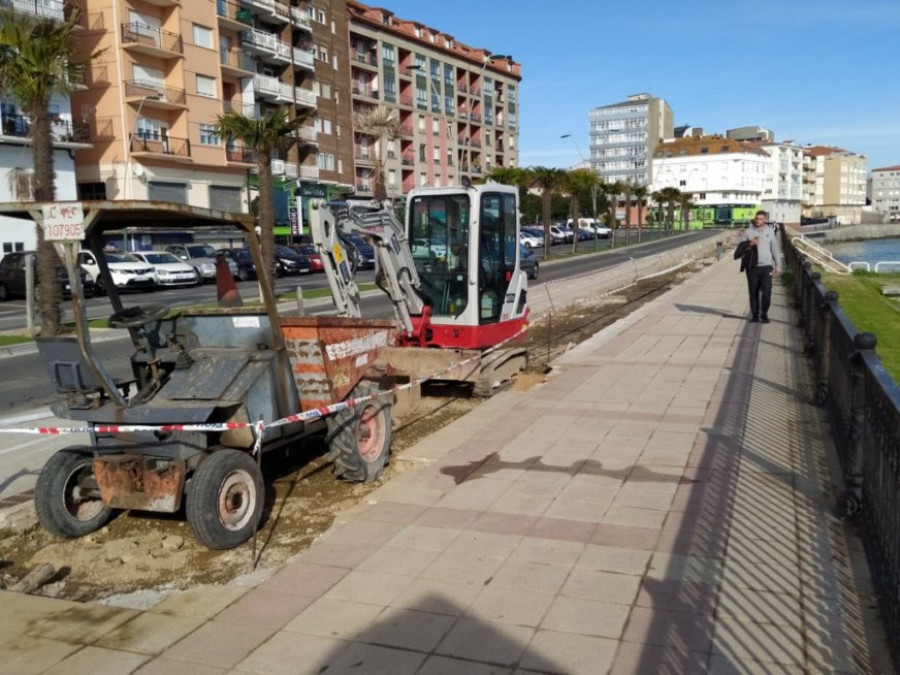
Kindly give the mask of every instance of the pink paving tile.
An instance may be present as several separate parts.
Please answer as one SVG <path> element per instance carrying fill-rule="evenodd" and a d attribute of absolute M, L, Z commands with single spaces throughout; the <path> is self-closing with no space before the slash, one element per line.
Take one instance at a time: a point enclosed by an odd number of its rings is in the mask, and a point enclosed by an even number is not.
<path fill-rule="evenodd" d="M 595 530 L 587 543 L 609 546 L 642 550 L 653 550 L 658 537 L 658 531 L 654 529 L 608 524 L 601 524 Z"/>
<path fill-rule="evenodd" d="M 361 520 L 383 521 L 390 523 L 400 523 L 404 524 L 411 523 L 419 517 L 426 507 L 414 504 L 398 503 L 387 501 L 379 501 L 365 509 L 359 516 Z"/>
<path fill-rule="evenodd" d="M 309 606 L 316 598 L 309 595 L 300 595 L 258 588 L 251 591 L 235 603 L 216 616 L 216 621 L 236 624 L 253 626 L 261 629 L 278 630 Z"/>
<path fill-rule="evenodd" d="M 149 662 L 134 672 L 134 675 L 225 675 L 229 669 L 207 665 L 176 660 L 163 657 L 158 657 Z"/>
<path fill-rule="evenodd" d="M 480 512 L 434 506 L 429 508 L 415 521 L 417 525 L 438 528 L 447 528 L 464 529 L 469 527 L 476 519 Z"/>
<path fill-rule="evenodd" d="M 501 534 L 516 534 L 523 535 L 531 531 L 538 519 L 536 516 L 523 515 L 489 512 L 485 512 L 478 516 L 468 529 L 477 531 Z"/>
<path fill-rule="evenodd" d="M 277 593 L 289 593 L 312 597 L 317 597 L 323 594 L 347 575 L 350 570 L 343 567 L 336 567 L 308 563 L 304 561 L 290 562 L 282 569 L 259 586 L 259 590 Z"/>
<path fill-rule="evenodd" d="M 664 646 L 677 646 L 693 651 L 708 652 L 712 644 L 714 622 L 711 614 L 687 614 L 680 612 L 640 607 L 633 607 L 623 637 L 626 642 L 648 643 Z"/>
<path fill-rule="evenodd" d="M 576 521 L 558 518 L 541 517 L 537 520 L 532 530 L 528 532 L 528 536 L 538 537 L 583 543 L 591 541 L 597 528 L 597 523 L 582 521 Z"/>
<path fill-rule="evenodd" d="M 257 647 L 273 634 L 274 630 L 261 628 L 249 623 L 242 625 L 215 621 L 211 621 L 203 625 L 194 632 L 169 648 L 165 654 L 165 658 L 223 668 L 230 668 L 245 658 Z"/>
<path fill-rule="evenodd" d="M 673 674 L 706 672 L 709 658 L 707 653 L 688 650 L 678 645 L 663 646 L 651 644 L 628 642 L 621 642 L 609 675 L 644 675 L 648 673 L 669 673 Z"/>

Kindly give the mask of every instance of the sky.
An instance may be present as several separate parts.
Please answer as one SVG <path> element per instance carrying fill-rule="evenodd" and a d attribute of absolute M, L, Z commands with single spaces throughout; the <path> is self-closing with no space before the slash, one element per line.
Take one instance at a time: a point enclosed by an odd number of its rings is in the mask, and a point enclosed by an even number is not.
<path fill-rule="evenodd" d="M 521 66 L 519 165 L 569 168 L 588 155 L 588 113 L 592 108 L 618 102 L 637 92 L 664 98 L 673 110 L 675 126 L 690 124 L 710 134 L 741 126 L 760 126 L 773 130 L 777 141 L 836 146 L 867 156 L 869 169 L 900 164 L 900 0 L 690 0 L 669 4 L 656 0 L 504 0 L 385 0 L 365 4 L 384 7 L 400 18 L 415 20 L 455 37 L 457 41 L 513 57 Z"/>

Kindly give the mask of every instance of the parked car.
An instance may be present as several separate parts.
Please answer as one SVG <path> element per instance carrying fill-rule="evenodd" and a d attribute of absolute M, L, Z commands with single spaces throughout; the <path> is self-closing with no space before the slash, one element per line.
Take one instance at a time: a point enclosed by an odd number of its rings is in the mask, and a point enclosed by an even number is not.
<path fill-rule="evenodd" d="M 216 269 L 215 265 L 218 251 L 209 244 L 178 244 L 165 247 L 165 251 L 173 254 L 196 269 L 204 281 L 214 281 L 216 277 Z M 237 276 L 238 272 L 237 265 L 230 261 L 229 265 L 232 275 Z"/>
<path fill-rule="evenodd" d="M 235 276 L 238 280 L 245 281 L 257 278 L 257 271 L 251 253 L 249 249 L 236 249 L 221 249 L 220 251 L 229 261 L 234 262 L 237 266 L 237 272 Z"/>
<path fill-rule="evenodd" d="M 412 239 L 411 246 L 411 253 L 414 258 L 432 258 L 438 261 L 445 261 L 447 258 L 447 248 L 445 244 L 436 239 L 420 238 Z"/>
<path fill-rule="evenodd" d="M 156 276 L 152 266 L 140 260 L 130 253 L 112 252 L 104 252 L 103 254 L 113 282 L 118 290 L 139 290 L 150 291 L 156 287 Z M 96 292 L 105 293 L 104 281 L 100 273 L 99 264 L 93 252 L 89 250 L 81 250 L 78 254 L 78 263 L 86 271 L 93 281 Z"/>
<path fill-rule="evenodd" d="M 550 228 L 551 245 L 561 244 L 566 242 L 566 236 L 565 234 L 558 225 L 551 225 Z"/>
<path fill-rule="evenodd" d="M 526 231 L 524 230 L 520 230 L 519 238 L 520 244 L 527 248 L 539 248 L 543 246 L 543 237 L 539 238 L 531 232 Z"/>
<path fill-rule="evenodd" d="M 357 268 L 362 269 L 370 269 L 375 267 L 375 255 L 374 248 L 370 243 L 360 236 L 356 235 L 349 235 L 349 238 L 355 250 Z"/>
<path fill-rule="evenodd" d="M 522 227 L 520 231 L 525 233 L 537 241 L 536 247 L 543 248 L 544 244 L 544 229 L 540 226 L 530 226 L 526 227 Z"/>
<path fill-rule="evenodd" d="M 8 252 L 0 261 L 0 302 L 13 297 L 25 297 L 27 292 L 26 273 L 26 261 L 28 255 L 32 255 L 32 265 L 35 287 L 35 295 L 39 298 L 40 288 L 38 283 L 37 262 L 37 254 L 33 251 Z M 62 260 L 58 260 L 56 268 L 61 291 L 64 296 L 71 295 L 71 290 L 68 274 Z M 78 270 L 84 294 L 88 298 L 94 294 L 94 283 L 89 274 L 83 269 Z"/>
<path fill-rule="evenodd" d="M 198 272 L 194 268 L 171 253 L 154 251 L 155 252 L 133 252 L 135 258 L 152 266 L 156 277 L 156 285 L 161 286 L 186 286 L 197 285 L 202 282 Z"/>
<path fill-rule="evenodd" d="M 311 262 L 307 256 L 299 254 L 288 246 L 280 245 L 275 245 L 274 252 L 276 263 L 276 270 L 279 275 L 292 274 L 306 274 L 312 271 Z"/>
<path fill-rule="evenodd" d="M 308 244 L 300 244 L 292 246 L 292 247 L 296 252 L 309 258 L 311 266 L 312 272 L 324 272 L 324 265 L 320 254 L 314 245 Z"/>
<path fill-rule="evenodd" d="M 520 245 L 520 269 L 526 273 L 529 279 L 537 279 L 539 275 L 539 262 L 537 257 L 533 251 L 523 245 Z"/>

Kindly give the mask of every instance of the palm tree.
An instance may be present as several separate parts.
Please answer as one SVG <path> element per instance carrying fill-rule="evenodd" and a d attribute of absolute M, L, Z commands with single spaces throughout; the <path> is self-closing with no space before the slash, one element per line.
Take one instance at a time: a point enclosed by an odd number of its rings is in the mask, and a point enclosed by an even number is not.
<path fill-rule="evenodd" d="M 275 268 L 274 245 L 274 205 L 272 171 L 272 162 L 274 154 L 286 152 L 296 139 L 294 133 L 302 118 L 290 119 L 286 108 L 280 107 L 268 111 L 258 118 L 251 118 L 232 110 L 218 117 L 214 129 L 218 137 L 240 141 L 247 148 L 255 150 L 258 176 L 258 218 L 260 229 L 260 245 L 263 262 L 269 274 L 269 280 L 274 294 Z"/>
<path fill-rule="evenodd" d="M 584 195 L 590 195 L 592 189 L 595 188 L 599 181 L 596 173 L 587 169 L 575 169 L 567 172 L 565 178 L 565 188 L 569 192 L 570 202 L 570 217 L 572 218 L 574 234 L 572 252 L 577 252 L 578 240 L 578 220 L 580 216 L 581 198 Z"/>
<path fill-rule="evenodd" d="M 604 182 L 602 188 L 608 199 L 609 219 L 609 226 L 612 230 L 616 230 L 616 214 L 618 201 L 618 197 L 625 189 L 624 183 L 620 181 Z"/>
<path fill-rule="evenodd" d="M 400 135 L 400 122 L 395 110 L 391 109 L 384 105 L 378 105 L 361 110 L 355 113 L 354 123 L 357 133 L 377 138 L 377 144 L 375 162 L 375 176 L 374 197 L 376 201 L 383 202 L 387 200 L 387 193 L 385 171 L 385 160 L 388 141 L 396 141 Z"/>
<path fill-rule="evenodd" d="M 666 221 L 669 229 L 674 229 L 674 217 L 675 205 L 680 202 L 682 193 L 677 188 L 671 187 L 665 187 L 658 191 L 654 197 L 660 205 L 665 204 L 667 217 Z"/>
<path fill-rule="evenodd" d="M 645 200 L 647 197 L 649 192 L 647 187 L 642 185 L 637 185 L 633 187 L 633 193 L 637 201 L 638 239 L 640 243 L 642 230 L 643 216 L 643 209 Z"/>
<path fill-rule="evenodd" d="M 631 226 L 631 199 L 633 194 L 634 188 L 633 184 L 629 181 L 624 183 L 625 209 L 625 226 L 627 231 L 630 232 Z"/>
<path fill-rule="evenodd" d="M 691 198 L 692 197 L 691 193 L 685 192 L 681 194 L 679 201 L 681 212 L 682 230 L 687 232 L 687 214 L 696 207 Z"/>
<path fill-rule="evenodd" d="M 542 215 L 544 230 L 544 252 L 545 258 L 549 256 L 550 236 L 550 227 L 552 216 L 552 199 L 563 183 L 566 172 L 562 169 L 540 166 L 529 168 L 529 176 L 531 184 L 537 184 L 541 187 Z"/>
<path fill-rule="evenodd" d="M 487 178 L 497 183 L 508 185 L 513 185 L 519 187 L 525 185 L 528 181 L 528 171 L 519 167 L 512 167 L 503 166 L 496 167 L 488 174 Z"/>
<path fill-rule="evenodd" d="M 53 140 L 49 104 L 54 95 L 68 96 L 73 88 L 72 83 L 82 81 L 87 65 L 101 53 L 94 52 L 84 60 L 75 60 L 75 35 L 80 16 L 76 9 L 65 21 L 39 18 L 7 8 L 0 11 L 0 94 L 16 100 L 29 119 L 34 171 L 30 178 L 31 198 L 39 202 L 55 202 L 56 193 Z M 57 335 L 60 330 L 61 316 L 60 309 L 61 293 L 56 278 L 59 256 L 52 242 L 45 241 L 42 227 L 36 225 L 38 282 L 42 290 L 38 304 L 42 335 Z"/>

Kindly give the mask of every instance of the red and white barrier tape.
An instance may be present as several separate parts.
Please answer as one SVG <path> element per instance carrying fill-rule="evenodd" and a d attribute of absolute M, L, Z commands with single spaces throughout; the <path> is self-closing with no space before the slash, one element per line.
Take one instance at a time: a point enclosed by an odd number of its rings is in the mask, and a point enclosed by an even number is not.
<path fill-rule="evenodd" d="M 480 359 L 525 334 L 528 330 L 527 326 L 515 334 L 490 348 L 473 356 L 454 363 L 446 368 L 405 384 L 376 392 L 368 396 L 351 399 L 301 412 L 269 423 L 261 421 L 254 423 L 213 423 L 150 425 L 107 425 L 97 424 L 92 426 L 74 427 L 0 428 L 0 434 L 56 435 L 84 433 L 111 434 L 145 432 L 153 432 L 168 433 L 180 431 L 217 432 L 239 429 L 253 428 L 255 432 L 254 453 L 260 451 L 265 429 L 269 427 L 277 427 L 299 422 L 323 418 L 335 413 L 406 389 L 410 389 Z"/>

